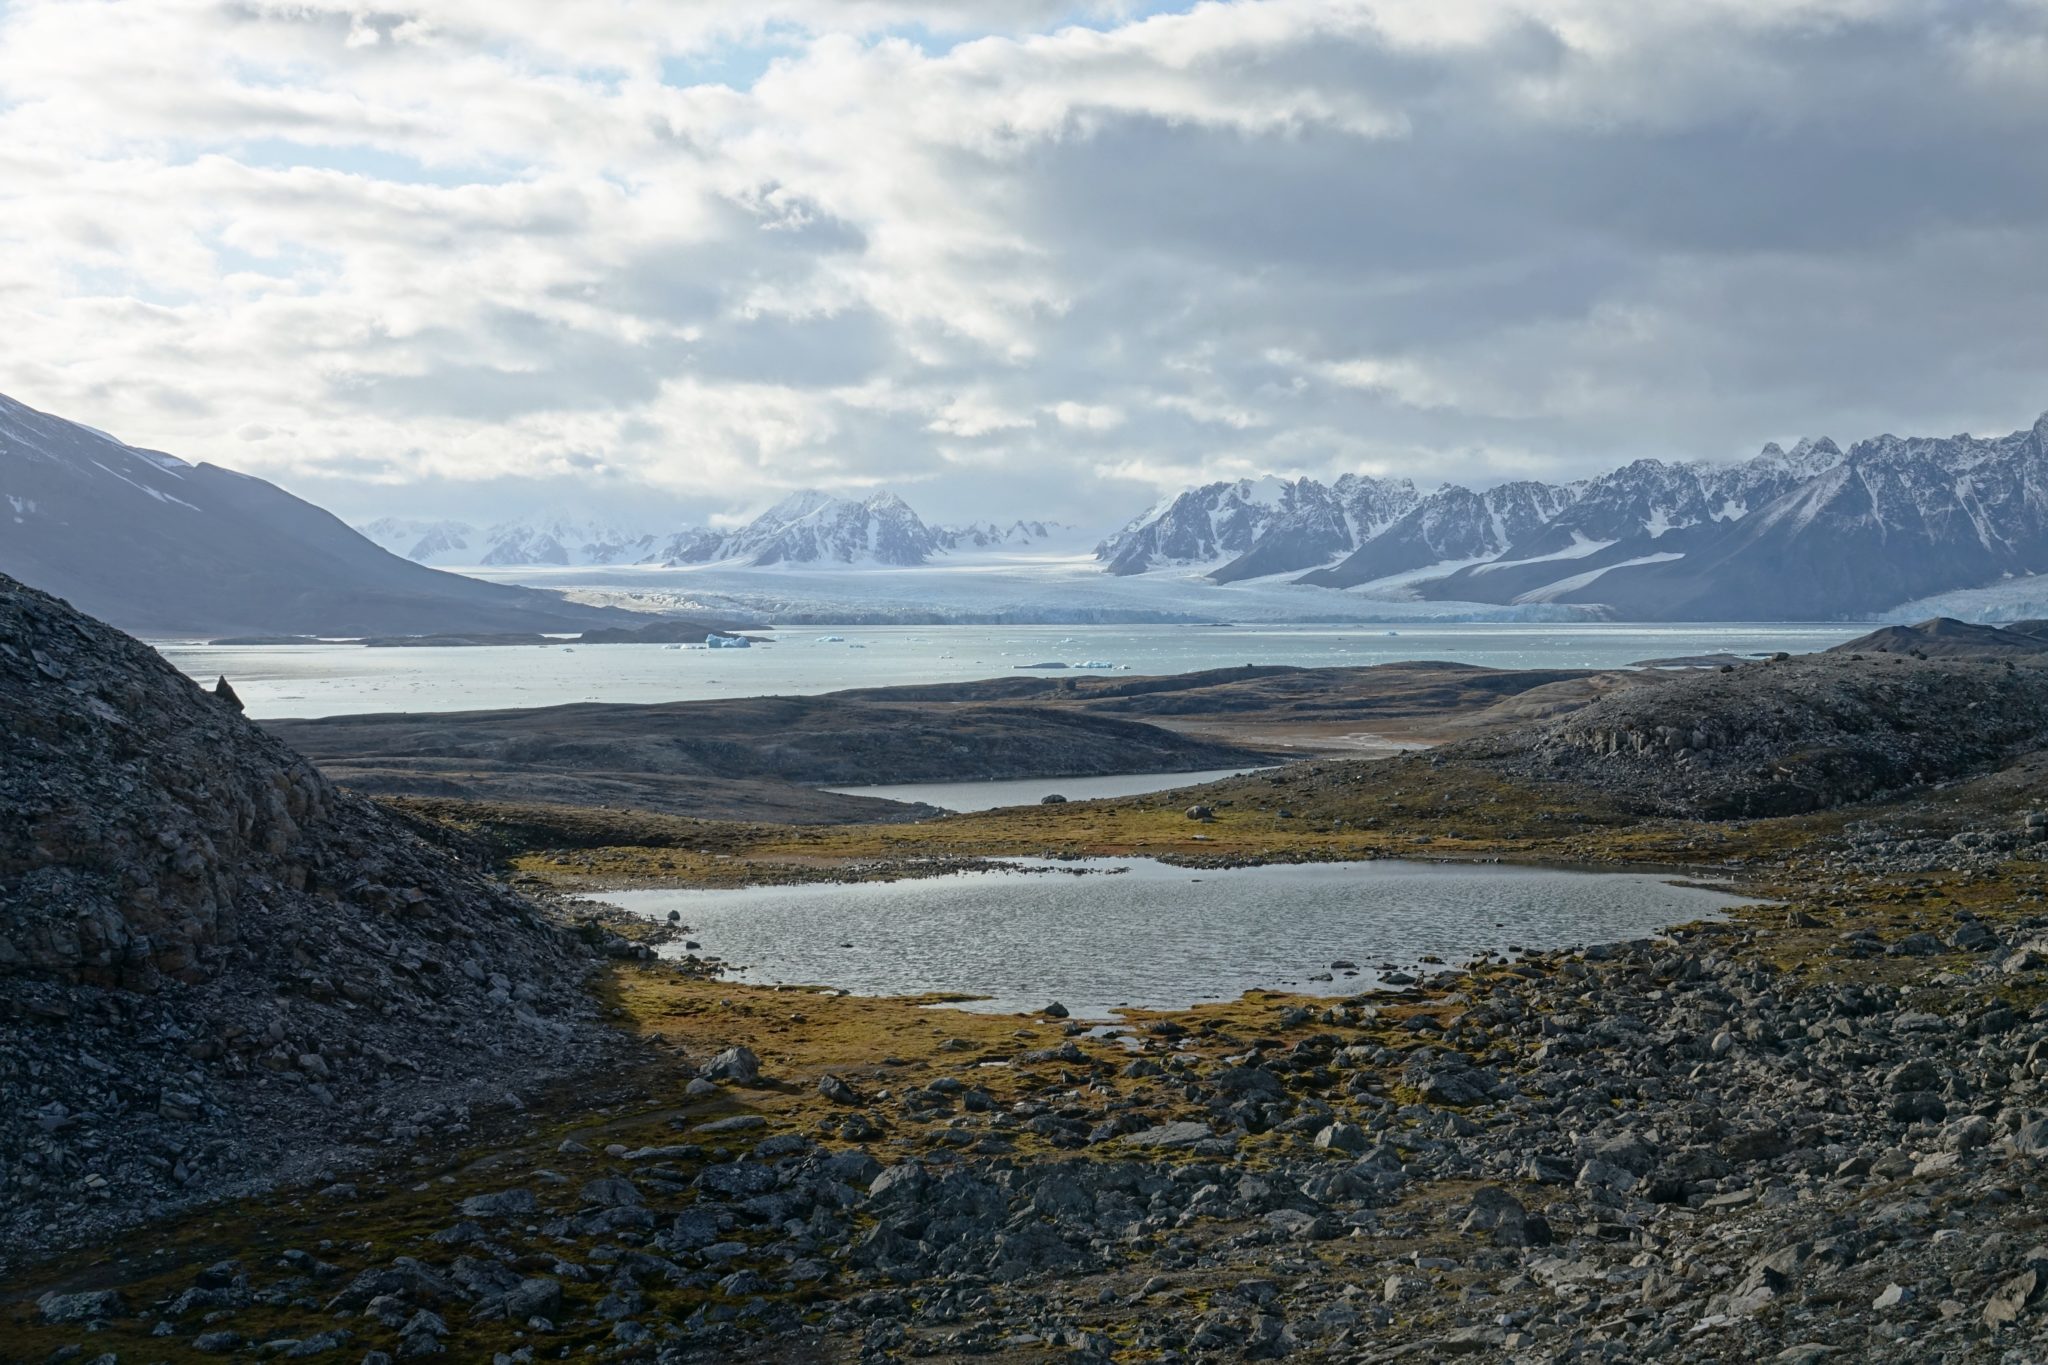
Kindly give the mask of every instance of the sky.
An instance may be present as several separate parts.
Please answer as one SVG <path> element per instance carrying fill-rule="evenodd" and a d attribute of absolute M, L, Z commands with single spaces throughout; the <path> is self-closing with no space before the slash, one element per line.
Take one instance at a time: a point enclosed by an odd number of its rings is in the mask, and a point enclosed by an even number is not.
<path fill-rule="evenodd" d="M 1088 525 L 1120 521 L 1164 491 L 1211 478 L 1362 471 L 1435 483 L 1581 477 L 1638 457 L 1732 459 L 1802 435 L 2005 433 L 2048 409 L 2048 0 L 1220 0 L 1194 5 L 1043 0 L 291 0 L 0 0 L 0 392 L 131 440 L 267 477 L 354 520 L 389 513 L 492 519 L 577 508 L 647 528 L 740 518 L 795 488 L 893 489 L 938 521 L 1037 515 Z"/>

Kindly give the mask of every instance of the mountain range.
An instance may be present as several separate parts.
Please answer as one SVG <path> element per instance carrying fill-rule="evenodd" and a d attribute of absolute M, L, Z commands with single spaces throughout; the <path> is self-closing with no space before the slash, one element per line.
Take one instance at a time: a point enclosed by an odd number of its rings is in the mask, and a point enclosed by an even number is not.
<path fill-rule="evenodd" d="M 128 445 L 90 427 L 55 417 L 0 395 L 0 570 L 125 630 L 164 636 L 270 634 L 353 636 L 471 631 L 569 631 L 646 621 L 640 614 L 575 604 L 557 594 L 443 573 L 385 552 L 321 509 L 258 478 Z"/>
<path fill-rule="evenodd" d="M 928 524 L 896 494 L 881 492 L 856 500 L 807 489 L 791 495 L 737 530 L 688 528 L 663 535 L 627 530 L 592 516 L 548 517 L 499 523 L 482 530 L 465 521 L 385 517 L 354 528 L 384 549 L 419 563 L 448 567 L 591 566 L 728 564 L 738 566 L 911 567 L 929 563 L 933 556 L 967 551 L 1040 547 L 1060 537 L 1068 528 L 1044 521 L 983 522 L 954 527 Z"/>
<path fill-rule="evenodd" d="M 387 517 L 353 527 L 357 532 L 389 552 L 418 563 L 442 567 L 589 566 L 640 562 L 654 549 L 654 535 L 628 532 L 596 517 L 553 517 L 499 523 L 482 529 L 462 521 Z"/>
<path fill-rule="evenodd" d="M 1450 484 L 1424 493 L 1409 480 L 1350 473 L 1331 481 L 1273 477 L 1204 484 L 1159 503 L 1095 546 L 1096 561 L 1142 615 L 1151 574 L 1171 578 L 1183 614 L 1189 584 L 1275 586 L 1271 600 L 1314 620 L 1316 588 L 1361 600 L 1573 612 L 1624 620 L 1826 620 L 1872 616 L 1933 595 L 2024 588 L 2048 571 L 2048 414 L 2002 438 L 1879 436 L 1844 448 L 1820 438 L 1730 464 L 1643 459 L 1572 484 L 1521 480 L 1476 490 Z M 928 523 L 893 492 L 854 499 L 811 490 L 790 495 L 742 527 L 649 533 L 570 513 L 493 525 L 386 517 L 355 529 L 263 480 L 141 448 L 0 396 L 0 569 L 124 628 L 159 635 L 400 635 L 577 631 L 645 621 L 645 615 L 581 605 L 557 594 L 440 571 L 434 566 L 491 569 L 597 566 L 856 569 L 975 564 L 1016 578 L 1017 612 L 1060 601 L 1072 574 L 1071 527 L 1030 520 L 949 526 Z"/>
<path fill-rule="evenodd" d="M 1197 569 L 1219 584 L 1286 574 L 1293 583 L 1392 597 L 1511 606 L 1573 604 L 1627 620 L 1835 619 L 1877 613 L 1930 594 L 2048 572 L 2048 414 L 2033 426 L 2004 437 L 1872 438 L 1844 450 L 1828 439 L 1802 441 L 1788 451 L 1772 443 L 1749 461 L 1733 464 L 1639 460 L 1598 477 L 1564 485 L 1521 480 L 1478 491 L 1451 485 L 1421 496 L 1406 481 L 1347 475 L 1328 486 L 1309 480 L 1250 480 L 1195 487 L 1146 513 L 1097 547 L 1096 557 L 1112 575 Z"/>

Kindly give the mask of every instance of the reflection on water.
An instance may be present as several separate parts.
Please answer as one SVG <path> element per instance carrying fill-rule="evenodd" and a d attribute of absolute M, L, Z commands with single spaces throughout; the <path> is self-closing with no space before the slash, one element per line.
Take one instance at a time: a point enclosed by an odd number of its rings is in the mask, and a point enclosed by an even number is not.
<path fill-rule="evenodd" d="M 658 920 L 676 910 L 703 954 L 725 960 L 737 981 L 830 985 L 870 996 L 952 991 L 988 997 L 972 1008 L 1002 1011 L 1035 1009 L 1056 998 L 1080 1017 L 1102 1018 L 1117 1006 L 1178 1007 L 1268 987 L 1339 996 L 1374 986 L 1383 970 L 1418 967 L 1429 956 L 1452 964 L 1510 948 L 1539 949 L 1645 937 L 1676 923 L 1714 917 L 1738 899 L 1712 890 L 1674 885 L 1656 876 L 1487 865 L 1374 862 L 1205 870 L 1179 868 L 1144 859 L 1108 859 L 887 883 L 619 893 L 605 899 Z"/>

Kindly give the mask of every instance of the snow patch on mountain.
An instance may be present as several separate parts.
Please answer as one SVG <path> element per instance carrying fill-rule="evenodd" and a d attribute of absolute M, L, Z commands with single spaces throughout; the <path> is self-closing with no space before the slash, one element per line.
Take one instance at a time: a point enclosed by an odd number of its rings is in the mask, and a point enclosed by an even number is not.
<path fill-rule="evenodd" d="M 1476 575 L 1537 563 L 1584 558 L 1606 549 L 1617 542 L 1592 540 L 1574 531 L 1572 544 L 1553 552 L 1524 559 L 1483 561 L 1472 563 L 1472 572 Z M 1652 531 L 1653 538 L 1662 532 Z"/>
<path fill-rule="evenodd" d="M 1553 602 L 1571 592 L 1585 588 L 1612 571 L 1642 565 L 1674 562 L 1686 558 L 1682 552 L 1663 552 L 1638 557 L 1599 567 L 1560 579 L 1544 587 L 1519 594 L 1514 600 L 1515 605 L 1527 605 Z"/>

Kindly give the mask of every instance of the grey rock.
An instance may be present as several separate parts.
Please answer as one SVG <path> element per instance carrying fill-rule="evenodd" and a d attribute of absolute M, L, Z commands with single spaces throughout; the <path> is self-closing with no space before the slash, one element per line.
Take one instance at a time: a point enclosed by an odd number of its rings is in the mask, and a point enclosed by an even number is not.
<path fill-rule="evenodd" d="M 116 1290 L 99 1290 L 63 1294 L 47 1292 L 37 1300 L 38 1312 L 45 1322 L 70 1323 L 124 1317 L 127 1311 L 123 1296 Z"/>
<path fill-rule="evenodd" d="M 743 1085 L 750 1085 L 759 1079 L 760 1065 L 758 1057 L 749 1049 L 743 1046 L 734 1046 L 717 1053 L 703 1069 L 703 1074 L 708 1077 L 730 1080 Z"/>
<path fill-rule="evenodd" d="M 466 1198 L 458 1206 L 460 1213 L 471 1218 L 499 1218 L 532 1215 L 539 1206 L 531 1190 L 524 1188 L 515 1188 Z"/>
<path fill-rule="evenodd" d="M 1356 1125 L 1348 1123 L 1338 1123 L 1324 1127 L 1315 1135 L 1314 1144 L 1316 1148 L 1347 1153 L 1359 1153 L 1365 1151 L 1370 1144 L 1365 1131 Z"/>

